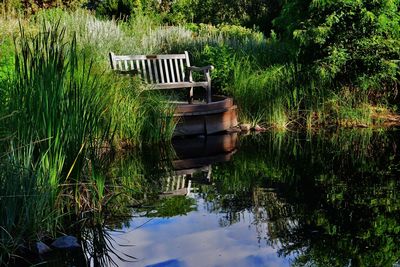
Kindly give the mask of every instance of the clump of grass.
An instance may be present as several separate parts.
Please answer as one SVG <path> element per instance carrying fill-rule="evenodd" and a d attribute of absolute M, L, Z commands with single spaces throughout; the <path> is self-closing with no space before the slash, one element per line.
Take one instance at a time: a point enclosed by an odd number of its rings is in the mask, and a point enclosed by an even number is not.
<path fill-rule="evenodd" d="M 26 246 L 31 246 L 30 241 L 40 239 L 54 234 L 59 216 L 54 207 L 54 196 L 55 192 L 54 188 L 49 188 L 47 183 L 42 183 L 42 179 L 39 177 L 40 173 L 36 171 L 32 163 L 34 144 L 31 143 L 22 148 L 15 148 L 12 144 L 9 153 L 5 154 L 0 154 L 0 204 L 3 208 L 0 211 L 0 262 L 7 265 L 8 262 L 12 260 L 14 254 L 23 243 Z"/>
<path fill-rule="evenodd" d="M 149 92 L 145 90 L 144 85 L 141 84 L 139 80 L 130 78 L 126 79 L 118 77 L 119 81 L 118 85 L 114 87 L 114 98 L 111 112 L 113 125 L 116 129 L 116 139 L 124 142 L 128 145 L 138 145 L 144 143 L 156 143 L 171 140 L 177 122 L 173 116 L 175 107 L 167 102 L 165 98 L 153 91 Z"/>
<path fill-rule="evenodd" d="M 84 150 L 88 148 L 89 141 L 99 136 L 104 136 L 107 126 L 104 115 L 107 108 L 108 95 L 106 85 L 100 76 L 92 75 L 93 62 L 87 61 L 85 57 L 81 58 L 78 52 L 75 37 L 71 42 L 65 41 L 65 30 L 57 24 L 49 27 L 43 24 L 42 31 L 34 36 L 26 35 L 23 29 L 21 29 L 21 36 L 14 41 L 16 46 L 14 74 L 7 87 L 9 98 L 7 105 L 8 114 L 14 114 L 5 121 L 9 127 L 10 135 L 14 135 L 16 142 L 21 145 L 37 141 L 35 147 L 34 162 L 39 162 L 42 169 L 50 174 L 52 184 L 57 184 L 63 170 L 66 174 L 83 160 Z"/>
<path fill-rule="evenodd" d="M 233 96 L 239 105 L 239 116 L 253 124 L 257 124 L 261 121 L 265 122 L 272 127 L 284 129 L 289 123 L 289 115 L 288 110 L 292 107 L 298 105 L 296 92 L 293 86 L 295 78 L 294 70 L 293 66 L 275 66 L 265 70 L 253 71 L 249 61 L 246 61 L 241 64 L 236 64 L 236 68 L 234 72 L 234 78 L 231 86 L 226 91 Z"/>
<path fill-rule="evenodd" d="M 274 65 L 267 68 L 254 70 L 250 63 L 249 59 L 242 59 L 236 65 L 232 82 L 225 90 L 238 102 L 240 120 L 254 125 L 264 121 L 268 126 L 278 129 L 297 128 L 310 128 L 331 125 L 350 127 L 359 126 L 363 127 L 370 126 L 378 121 L 379 116 L 372 105 L 368 101 L 368 97 L 361 92 L 355 94 L 344 89 L 334 90 L 337 85 L 332 84 L 328 78 L 318 76 L 311 70 L 298 64 L 282 65 Z"/>

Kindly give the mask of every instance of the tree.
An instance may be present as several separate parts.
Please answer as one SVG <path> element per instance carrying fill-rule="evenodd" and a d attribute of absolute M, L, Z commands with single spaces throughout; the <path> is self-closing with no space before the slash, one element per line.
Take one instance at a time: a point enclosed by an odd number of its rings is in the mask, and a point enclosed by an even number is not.
<path fill-rule="evenodd" d="M 99 14 L 118 18 L 128 17 L 136 12 L 136 11 L 141 10 L 142 6 L 141 1 L 139 0 L 103 0 L 98 3 L 97 9 L 96 9 Z"/>
<path fill-rule="evenodd" d="M 278 28 L 283 36 L 292 38 L 299 43 L 299 61 L 304 64 L 313 64 L 320 75 L 331 78 L 341 85 L 356 89 L 367 90 L 371 95 L 376 96 L 382 93 L 386 95 L 396 92 L 399 81 L 400 37 L 400 25 L 399 0 L 384 0 L 380 1 L 362 0 L 289 0 L 284 5 L 280 16 L 274 21 L 274 25 Z"/>

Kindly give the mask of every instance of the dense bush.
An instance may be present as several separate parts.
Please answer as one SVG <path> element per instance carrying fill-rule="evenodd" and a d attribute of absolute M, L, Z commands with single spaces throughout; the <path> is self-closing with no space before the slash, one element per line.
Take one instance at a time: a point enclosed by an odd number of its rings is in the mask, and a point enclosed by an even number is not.
<path fill-rule="evenodd" d="M 108 70 L 107 51 L 125 54 L 179 53 L 185 50 L 189 51 L 192 63 L 198 66 L 212 64 L 215 68 L 212 73 L 214 92 L 231 94 L 236 98 L 241 98 L 241 92 L 246 92 L 246 101 L 250 103 L 249 97 L 264 93 L 269 94 L 259 98 L 268 102 L 264 106 L 257 100 L 257 108 L 252 107 L 253 112 L 260 114 L 272 112 L 267 106 L 270 102 L 285 103 L 279 99 L 289 99 L 290 105 L 284 104 L 285 108 L 274 106 L 283 117 L 295 119 L 293 114 L 305 115 L 297 110 L 306 110 L 307 116 L 319 119 L 323 116 L 313 109 L 323 110 L 329 106 L 332 114 L 341 114 L 339 106 L 346 106 L 346 110 L 363 107 L 365 103 L 374 104 L 386 104 L 388 99 L 396 95 L 399 75 L 400 44 L 398 0 L 372 3 L 368 1 L 341 1 L 315 0 L 304 1 L 296 0 L 267 2 L 258 0 L 232 2 L 228 1 L 166 0 L 158 1 L 123 0 L 90 1 L 97 5 L 97 13 L 108 16 L 127 17 L 121 20 L 109 20 L 99 19 L 87 12 L 65 12 L 60 9 L 55 11 L 38 12 L 35 18 L 53 18 L 68 26 L 68 32 L 77 32 L 77 44 L 82 52 L 96 59 L 96 71 Z M 272 87 L 272 76 L 280 66 L 290 66 L 291 84 L 276 82 Z M 267 80 L 250 86 L 246 85 L 248 78 L 237 73 L 244 70 L 253 79 Z M 136 127 L 121 119 L 126 132 L 120 135 L 125 135 Z M 247 66 L 238 68 L 244 62 L 251 62 L 250 70 Z M 270 91 L 285 92 L 285 96 L 275 93 Z M 267 35 L 252 27 L 255 26 Z"/>
<path fill-rule="evenodd" d="M 81 7 L 89 1 L 86 0 L 1 0 L 0 5 L 5 11 L 9 12 L 17 10 L 18 11 L 23 11 L 24 13 L 31 14 L 35 13 L 43 9 L 48 9 L 58 7 L 74 9 Z"/>
<path fill-rule="evenodd" d="M 275 20 L 275 24 L 285 31 L 289 38 L 294 38 L 299 44 L 299 61 L 304 64 L 312 65 L 320 76 L 332 78 L 339 83 L 339 87 L 348 86 L 354 89 L 360 89 L 376 99 L 378 95 L 390 95 L 397 94 L 397 89 L 399 75 L 400 41 L 400 22 L 399 1 L 350 1 L 344 0 L 336 1 L 322 0 L 316 1 L 290 0 L 285 4 L 279 18 Z"/>
<path fill-rule="evenodd" d="M 278 15 L 281 6 L 280 1 L 276 0 L 271 1 L 255 0 L 248 1 L 244 0 L 235 1 L 225 0 L 187 0 L 167 1 L 163 0 L 161 3 L 161 8 L 165 15 L 166 22 L 188 22 L 212 24 L 232 24 L 244 26 L 251 28 L 256 27 L 264 32 L 269 33 L 272 28 L 272 20 Z"/>
<path fill-rule="evenodd" d="M 206 45 L 201 52 L 201 56 L 199 65 L 203 66 L 208 65 L 213 65 L 214 69 L 211 74 L 214 88 L 225 88 L 230 84 L 233 77 L 233 73 L 234 71 L 236 58 L 234 50 L 226 45 L 220 45 L 214 46 Z"/>
<path fill-rule="evenodd" d="M 257 26 L 261 31 L 268 32 L 271 30 L 271 22 L 278 14 L 280 7 L 280 1 L 268 1 L 257 0 L 247 1 L 243 0 L 237 1 L 221 0 L 223 1 L 207 0 L 203 1 L 197 0 L 193 2 L 193 6 L 196 10 L 194 18 L 193 18 L 195 22 L 199 22 L 217 24 L 225 23 L 246 26 L 251 28 Z"/>
<path fill-rule="evenodd" d="M 141 10 L 142 6 L 140 0 L 103 0 L 98 3 L 96 10 L 98 14 L 108 16 L 108 17 L 125 18 Z"/>

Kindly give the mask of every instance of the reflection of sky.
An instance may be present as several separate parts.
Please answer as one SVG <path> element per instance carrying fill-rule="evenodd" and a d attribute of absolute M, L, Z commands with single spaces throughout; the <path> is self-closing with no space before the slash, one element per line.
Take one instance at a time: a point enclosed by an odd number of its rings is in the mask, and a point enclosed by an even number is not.
<path fill-rule="evenodd" d="M 133 218 L 129 229 L 123 229 L 123 233 L 117 231 L 112 234 L 117 244 L 113 244 L 118 251 L 137 258 L 138 262 L 123 262 L 115 258 L 116 263 L 120 266 L 174 267 L 201 266 L 290 266 L 289 258 L 278 257 L 276 248 L 269 246 L 264 242 L 259 242 L 255 227 L 251 224 L 254 217 L 249 211 L 244 213 L 241 221 L 227 227 L 221 227 L 219 223 L 222 214 L 210 213 L 202 208 L 202 203 L 198 204 L 198 210 L 190 213 L 186 216 L 178 216 L 171 218 Z"/>

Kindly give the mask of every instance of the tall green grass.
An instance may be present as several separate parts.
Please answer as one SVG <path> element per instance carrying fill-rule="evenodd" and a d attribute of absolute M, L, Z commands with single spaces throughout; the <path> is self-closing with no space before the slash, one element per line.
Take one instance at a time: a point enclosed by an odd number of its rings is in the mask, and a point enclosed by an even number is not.
<path fill-rule="evenodd" d="M 15 40 L 16 49 L 14 74 L 8 85 L 9 100 L 7 104 L 8 113 L 13 114 L 7 121 L 10 133 L 15 139 L 18 144 L 27 144 L 35 141 L 35 160 L 40 163 L 44 172 L 50 172 L 50 184 L 57 185 L 62 171 L 69 172 L 76 164 L 83 160 L 84 150 L 89 147 L 90 141 L 102 136 L 107 129 L 107 122 L 105 116 L 108 100 L 107 85 L 101 77 L 92 74 L 92 67 L 93 63 L 80 55 L 77 49 L 76 39 L 74 38 L 69 42 L 65 40 L 65 30 L 57 24 L 50 26 L 43 25 L 42 31 L 35 35 L 27 35 L 21 27 L 21 37 Z"/>
<path fill-rule="evenodd" d="M 299 103 L 301 95 L 298 95 L 297 88 L 294 87 L 296 78 L 294 65 L 280 65 L 274 66 L 266 70 L 261 70 L 255 71 L 248 60 L 235 65 L 234 76 L 232 84 L 227 90 L 229 94 L 233 95 L 239 106 L 239 114 L 242 120 L 256 124 L 263 122 L 278 128 L 286 128 L 290 122 L 291 116 L 290 111 L 298 111 L 300 107 Z"/>
<path fill-rule="evenodd" d="M 349 126 L 371 126 L 374 122 L 374 117 L 379 110 L 369 104 L 368 97 L 361 92 L 357 94 L 349 93 L 338 85 L 333 84 L 329 78 L 320 76 L 311 69 L 299 64 L 276 64 L 263 68 L 254 64 L 250 57 L 239 59 L 234 65 L 233 78 L 225 90 L 228 94 L 233 96 L 239 107 L 240 120 L 254 125 L 263 123 L 271 127 L 280 129 L 295 128 L 314 128 L 328 125 Z"/>
<path fill-rule="evenodd" d="M 139 145 L 145 143 L 157 143 L 161 141 L 169 141 L 172 137 L 177 122 L 173 116 L 175 107 L 167 102 L 165 98 L 153 91 L 145 91 L 145 85 L 142 85 L 138 79 L 119 77 L 115 78 L 119 80 L 117 86 L 114 87 L 113 101 L 111 110 L 112 120 L 114 126 L 116 130 L 116 139 L 121 141 L 129 146 L 134 145 Z"/>
<path fill-rule="evenodd" d="M 49 187 L 47 183 L 43 181 L 43 175 L 41 178 L 32 163 L 34 146 L 32 143 L 22 148 L 11 146 L 8 154 L 0 153 L 0 203 L 1 207 L 0 212 L 0 264 L 6 264 L 15 257 L 14 253 L 21 249 L 22 244 L 29 249 L 33 249 L 33 244 L 29 242 L 33 240 L 38 240 L 55 234 L 59 215 L 54 206 L 55 194 L 54 188 Z"/>
<path fill-rule="evenodd" d="M 14 43 L 15 49 L 14 65 L 8 70 L 0 81 L 0 170 L 0 201 L 3 207 L 1 237 L 1 260 L 10 258 L 20 245 L 49 236 L 53 237 L 67 226 L 76 224 L 82 214 L 101 212 L 114 194 L 114 189 L 129 187 L 110 183 L 103 159 L 110 153 L 109 147 L 113 137 L 129 140 L 131 144 L 153 143 L 171 139 L 175 122 L 173 118 L 173 107 L 165 103 L 161 96 L 144 93 L 142 84 L 118 78 L 105 70 L 101 63 L 95 61 L 97 55 L 88 55 L 86 47 L 78 35 L 67 31 L 60 21 L 54 23 L 42 22 L 40 28 L 32 30 L 20 25 L 20 32 L 15 35 Z"/>

